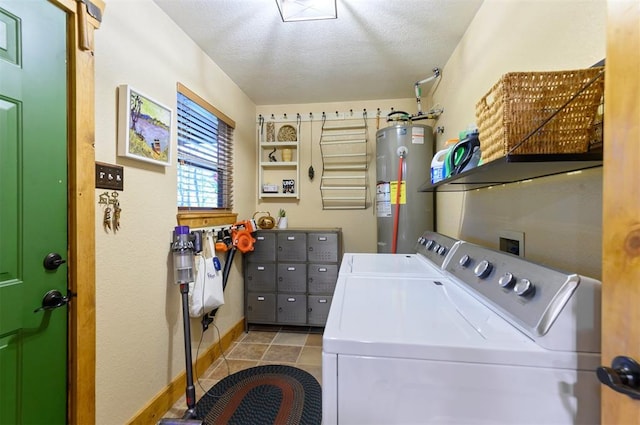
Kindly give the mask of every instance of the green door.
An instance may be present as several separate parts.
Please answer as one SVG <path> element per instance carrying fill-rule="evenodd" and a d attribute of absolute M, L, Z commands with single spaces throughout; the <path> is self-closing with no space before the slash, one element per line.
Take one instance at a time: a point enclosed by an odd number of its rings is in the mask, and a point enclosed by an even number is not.
<path fill-rule="evenodd" d="M 35 311 L 41 306 L 46 293 L 54 289 L 67 296 L 67 266 L 63 263 L 57 269 L 47 270 L 43 261 L 48 253 L 57 253 L 65 260 L 67 255 L 67 87 L 66 14 L 45 0 L 0 0 L 0 424 L 62 424 L 66 423 L 67 377 L 67 309 L 65 305 L 55 309 Z"/>

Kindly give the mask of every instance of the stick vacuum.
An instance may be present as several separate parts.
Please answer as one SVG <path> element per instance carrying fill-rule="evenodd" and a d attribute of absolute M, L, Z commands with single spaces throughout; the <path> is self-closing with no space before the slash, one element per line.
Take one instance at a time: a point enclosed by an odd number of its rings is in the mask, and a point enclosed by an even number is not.
<path fill-rule="evenodd" d="M 195 274 L 195 253 L 202 251 L 202 233 L 198 231 L 190 232 L 188 226 L 175 226 L 171 248 L 173 254 L 174 280 L 180 287 L 182 305 L 184 338 L 186 378 L 186 395 L 187 409 L 182 418 L 162 418 L 157 425 L 203 425 L 202 421 L 196 418 L 195 405 L 195 390 L 192 365 L 191 340 L 188 292 L 189 294 L 189 283 L 194 282 Z M 230 230 L 224 229 L 219 232 L 215 250 L 226 251 L 226 258 L 223 271 L 223 292 L 226 286 L 232 263 L 237 250 L 245 253 L 253 250 L 255 241 L 251 235 L 256 229 L 255 223 L 251 221 L 243 221 L 233 225 Z M 203 330 L 212 322 L 218 308 L 202 316 Z"/>
<path fill-rule="evenodd" d="M 202 425 L 202 421 L 196 419 L 195 410 L 195 388 L 193 380 L 190 324 L 188 292 L 189 294 L 189 283 L 194 282 L 195 272 L 195 263 L 194 254 L 201 249 L 201 242 L 200 233 L 196 232 L 190 234 L 188 226 L 176 226 L 173 233 L 173 241 L 171 247 L 173 255 L 174 280 L 180 287 L 182 305 L 186 374 L 186 394 L 187 410 L 182 418 L 177 419 L 171 418 L 163 418 L 157 424 L 168 425 L 188 424 L 191 425 Z"/>

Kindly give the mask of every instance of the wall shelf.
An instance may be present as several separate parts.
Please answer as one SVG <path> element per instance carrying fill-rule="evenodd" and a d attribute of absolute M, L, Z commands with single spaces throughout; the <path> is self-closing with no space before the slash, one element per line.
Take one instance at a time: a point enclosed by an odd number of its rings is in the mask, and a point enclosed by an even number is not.
<path fill-rule="evenodd" d="M 260 127 L 265 123 L 259 123 L 258 132 L 258 164 L 259 168 L 258 177 L 258 199 L 273 198 L 288 198 L 299 199 L 300 181 L 299 165 L 300 122 L 293 121 L 289 120 L 284 122 L 272 122 L 273 132 L 271 141 L 264 141 L 267 137 L 265 129 Z M 280 136 L 279 132 L 284 126 L 291 127 L 291 124 L 296 124 L 296 129 L 295 136 L 297 140 L 280 141 L 276 138 Z M 293 193 L 284 193 L 283 184 L 285 180 L 293 183 L 294 188 Z M 277 192 L 264 192 L 264 185 L 277 186 Z M 285 150 L 290 150 L 290 159 L 284 162 Z M 270 154 L 277 160 L 271 161 Z"/>
<path fill-rule="evenodd" d="M 542 177 L 583 170 L 602 166 L 603 162 L 602 151 L 578 154 L 539 154 L 509 155 L 479 166 L 436 183 L 426 182 L 417 190 L 421 192 L 454 192 L 465 191 L 503 184 L 518 182 Z"/>

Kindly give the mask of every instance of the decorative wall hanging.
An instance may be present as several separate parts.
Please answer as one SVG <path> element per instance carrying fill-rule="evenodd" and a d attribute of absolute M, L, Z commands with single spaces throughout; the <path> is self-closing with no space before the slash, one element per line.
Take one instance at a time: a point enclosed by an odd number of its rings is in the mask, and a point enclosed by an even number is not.
<path fill-rule="evenodd" d="M 171 166 L 171 134 L 172 110 L 138 91 L 127 85 L 121 85 L 118 89 L 119 100 L 118 105 L 119 112 L 118 127 L 118 155 L 127 157 L 164 166 Z"/>
<path fill-rule="evenodd" d="M 115 234 L 120 228 L 120 218 L 122 210 L 118 198 L 119 194 L 115 190 L 111 194 L 108 192 L 104 192 L 99 195 L 99 201 L 98 203 L 104 207 L 103 226 L 105 232 L 113 231 Z"/>

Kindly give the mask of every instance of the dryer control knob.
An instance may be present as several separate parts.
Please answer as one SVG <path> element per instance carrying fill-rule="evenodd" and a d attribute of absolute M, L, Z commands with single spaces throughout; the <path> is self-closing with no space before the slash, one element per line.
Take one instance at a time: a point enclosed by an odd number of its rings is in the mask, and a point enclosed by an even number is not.
<path fill-rule="evenodd" d="M 521 279 L 513 288 L 515 293 L 519 296 L 523 297 L 528 296 L 533 294 L 535 290 L 535 287 L 533 283 L 527 279 Z"/>
<path fill-rule="evenodd" d="M 474 274 L 478 277 L 482 279 L 486 278 L 491 272 L 493 268 L 492 264 L 488 261 L 487 260 L 483 260 L 478 264 L 474 270 Z"/>
<path fill-rule="evenodd" d="M 459 265 L 466 268 L 470 264 L 471 260 L 470 256 L 466 254 L 465 255 L 461 257 L 459 261 Z"/>
<path fill-rule="evenodd" d="M 500 286 L 504 288 L 508 288 L 512 286 L 515 282 L 515 279 L 512 273 L 506 272 L 499 280 L 498 282 Z"/>

